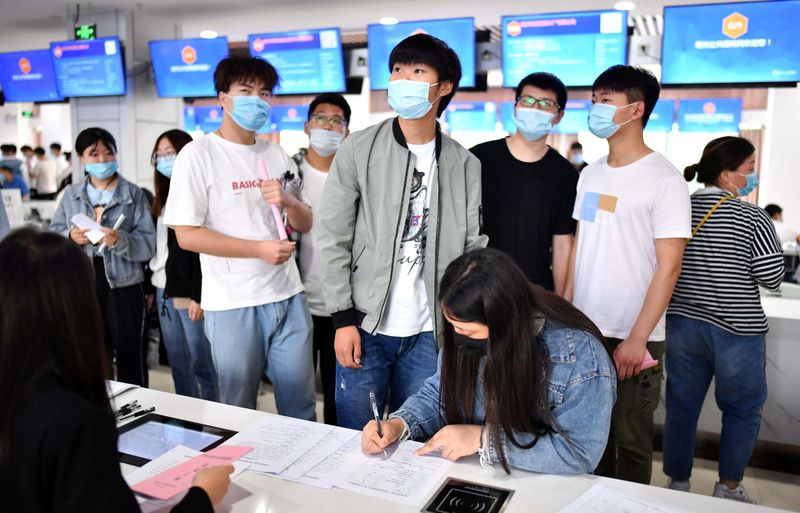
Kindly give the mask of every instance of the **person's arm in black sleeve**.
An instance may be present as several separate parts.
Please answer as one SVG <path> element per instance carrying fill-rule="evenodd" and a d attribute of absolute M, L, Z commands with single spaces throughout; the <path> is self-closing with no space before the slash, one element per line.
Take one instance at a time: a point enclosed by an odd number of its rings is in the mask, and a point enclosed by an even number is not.
<path fill-rule="evenodd" d="M 202 272 L 201 268 L 200 257 L 198 253 L 192 252 L 192 263 L 191 286 L 190 298 L 194 301 L 199 304 L 201 303 L 202 281 Z"/>

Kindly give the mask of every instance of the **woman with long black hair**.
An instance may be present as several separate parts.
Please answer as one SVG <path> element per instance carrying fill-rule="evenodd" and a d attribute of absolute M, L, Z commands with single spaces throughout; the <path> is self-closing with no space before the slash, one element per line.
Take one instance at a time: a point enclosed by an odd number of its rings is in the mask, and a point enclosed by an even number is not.
<path fill-rule="evenodd" d="M 217 376 L 213 366 L 210 344 L 204 333 L 203 312 L 201 305 L 202 275 L 199 254 L 182 249 L 179 245 L 174 231 L 163 223 L 163 212 L 169 196 L 173 164 L 178 154 L 193 139 L 186 131 L 171 129 L 161 134 L 156 140 L 151 159 L 154 168 L 155 197 L 151 212 L 156 220 L 156 253 L 149 263 L 153 273 L 151 281 L 156 290 L 156 297 L 162 336 L 172 373 L 176 394 L 211 400 L 218 400 Z"/>
<path fill-rule="evenodd" d="M 384 437 L 379 436 L 375 420 L 367 424 L 362 435 L 362 447 L 366 453 L 379 453 L 396 440 L 410 438 L 428 443 L 417 452 L 422 454 L 441 449 L 443 457 L 454 460 L 478 452 L 484 468 L 499 463 L 507 473 L 510 467 L 545 473 L 574 474 L 593 472 L 602 455 L 607 439 L 615 392 L 616 377 L 614 367 L 597 328 L 580 312 L 561 298 L 529 283 L 524 274 L 508 256 L 494 249 L 482 249 L 462 255 L 449 265 L 442 279 L 439 297 L 445 319 L 438 371 L 382 425 Z"/>
<path fill-rule="evenodd" d="M 60 235 L 24 229 L 12 233 L 0 243 L 0 391 L 0 492 L 4 511 L 9 513 L 100 512 L 134 513 L 139 511 L 137 501 L 121 475 L 117 450 L 117 431 L 105 384 L 108 367 L 104 345 L 101 313 L 95 293 L 94 274 L 90 261 L 78 247 Z M 193 487 L 172 512 L 213 512 L 212 503 L 218 503 L 227 492 L 232 465 L 204 470 L 195 476 Z"/>

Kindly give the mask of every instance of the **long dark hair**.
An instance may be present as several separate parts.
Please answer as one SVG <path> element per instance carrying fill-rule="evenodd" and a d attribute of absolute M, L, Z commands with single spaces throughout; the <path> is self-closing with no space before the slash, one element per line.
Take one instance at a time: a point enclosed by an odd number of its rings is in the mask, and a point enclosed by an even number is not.
<path fill-rule="evenodd" d="M 599 330 L 586 316 L 563 299 L 528 281 L 525 275 L 508 255 L 494 249 L 481 249 L 462 255 L 449 265 L 441 281 L 439 299 L 443 311 L 454 320 L 479 323 L 488 326 L 490 335 L 484 372 L 484 387 L 485 421 L 495 440 L 500 440 L 501 429 L 514 446 L 532 448 L 541 436 L 559 430 L 551 412 L 547 395 L 549 380 L 548 350 L 539 336 L 545 319 L 588 332 L 600 341 L 604 340 Z M 480 357 L 459 354 L 455 347 L 452 325 L 445 320 L 443 334 L 443 356 L 440 399 L 448 424 L 471 424 L 475 409 L 475 390 Z M 510 473 L 503 445 L 497 445 L 498 455 L 505 472 Z M 515 432 L 533 434 L 533 442 L 524 445 L 516 439 Z"/>
<path fill-rule="evenodd" d="M 55 376 L 62 385 L 111 413 L 104 380 L 109 368 L 103 343 L 101 316 L 94 288 L 94 274 L 89 260 L 78 246 L 59 234 L 22 229 L 12 233 L 0 243 L 0 391 L 0 460 L 7 459 L 14 414 L 26 395 L 40 381 Z"/>
<path fill-rule="evenodd" d="M 155 198 L 152 204 L 152 215 L 156 217 L 160 216 L 165 205 L 169 194 L 170 179 L 159 172 L 156 168 L 156 160 L 154 156 L 152 162 L 154 173 Z M 155 156 L 159 145 L 163 138 L 167 138 L 175 150 L 177 155 L 185 145 L 192 141 L 192 137 L 187 132 L 177 129 L 172 129 L 163 133 L 157 138 L 151 155 Z"/>
<path fill-rule="evenodd" d="M 751 142 L 744 138 L 733 136 L 725 136 L 713 140 L 706 145 L 699 162 L 686 167 L 684 171 L 684 178 L 690 183 L 696 176 L 698 181 L 705 184 L 717 185 L 721 173 L 726 170 L 733 171 L 740 167 L 749 157 L 755 153 L 755 148 Z"/>

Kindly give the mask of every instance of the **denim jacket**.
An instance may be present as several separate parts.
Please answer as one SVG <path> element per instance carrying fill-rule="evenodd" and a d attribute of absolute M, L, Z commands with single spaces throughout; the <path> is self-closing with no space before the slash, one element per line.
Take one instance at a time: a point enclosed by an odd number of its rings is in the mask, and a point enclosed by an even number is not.
<path fill-rule="evenodd" d="M 547 320 L 540 336 L 549 351 L 550 381 L 548 387 L 548 398 L 553 416 L 561 431 L 542 436 L 532 448 L 523 449 L 510 442 L 501 429 L 501 440 L 494 440 L 490 431 L 483 449 L 485 459 L 491 464 L 499 462 L 497 447 L 502 444 L 509 465 L 528 471 L 556 474 L 577 474 L 594 472 L 607 444 L 612 408 L 616 398 L 616 376 L 613 364 L 606 350 L 596 338 L 581 330 L 563 327 Z M 425 441 L 446 425 L 444 413 L 440 408 L 441 356 L 440 352 L 438 372 L 426 380 L 422 388 L 389 418 L 398 417 L 404 422 L 411 439 Z M 484 399 L 483 380 L 484 358 L 481 362 L 476 388 L 476 403 L 473 424 L 484 424 Z M 533 436 L 528 433 L 515 433 L 516 440 L 523 444 L 531 443 Z"/>
<path fill-rule="evenodd" d="M 155 230 L 147 200 L 141 190 L 118 174 L 116 187 L 111 200 L 106 206 L 100 222 L 102 226 L 112 228 L 121 213 L 126 217 L 118 230 L 119 240 L 113 248 L 107 248 L 102 255 L 104 262 L 105 272 L 110 288 L 114 289 L 137 284 L 144 281 L 143 263 L 148 261 L 154 255 L 156 243 Z M 91 220 L 95 218 L 94 210 L 88 197 L 87 190 L 88 179 L 83 182 L 69 186 L 65 191 L 50 225 L 50 231 L 57 232 L 67 237 L 72 226 L 70 219 L 78 213 L 85 213 Z M 87 244 L 81 247 L 90 259 L 97 255 L 96 247 L 91 244 Z"/>

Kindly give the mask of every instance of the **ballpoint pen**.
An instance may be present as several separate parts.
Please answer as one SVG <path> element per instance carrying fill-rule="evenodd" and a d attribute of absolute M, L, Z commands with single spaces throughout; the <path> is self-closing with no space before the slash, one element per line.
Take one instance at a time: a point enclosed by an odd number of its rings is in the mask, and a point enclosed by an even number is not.
<path fill-rule="evenodd" d="M 380 417 L 375 396 L 374 391 L 370 390 L 369 395 L 370 402 L 374 417 L 377 424 L 377 429 L 379 437 L 383 439 L 383 431 L 380 419 Z M 384 459 L 388 459 L 388 454 L 386 449 L 384 447 L 383 451 Z"/>
<path fill-rule="evenodd" d="M 152 408 L 145 409 L 117 419 L 117 422 L 119 422 L 130 419 L 131 418 L 136 418 L 155 411 L 156 407 L 150 407 Z"/>

